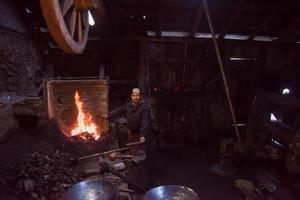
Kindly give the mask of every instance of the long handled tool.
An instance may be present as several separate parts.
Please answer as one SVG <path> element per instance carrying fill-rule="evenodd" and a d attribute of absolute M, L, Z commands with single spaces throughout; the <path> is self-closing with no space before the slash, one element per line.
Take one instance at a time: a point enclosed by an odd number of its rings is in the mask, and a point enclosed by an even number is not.
<path fill-rule="evenodd" d="M 71 165 L 75 165 L 78 164 L 79 161 L 91 158 L 105 155 L 110 154 L 116 152 L 124 151 L 129 150 L 130 150 L 132 146 L 134 146 L 142 144 L 141 142 L 136 142 L 132 143 L 127 143 L 126 145 L 127 147 L 116 149 L 104 152 L 94 154 L 86 156 L 83 156 L 77 159 L 72 160 Z"/>

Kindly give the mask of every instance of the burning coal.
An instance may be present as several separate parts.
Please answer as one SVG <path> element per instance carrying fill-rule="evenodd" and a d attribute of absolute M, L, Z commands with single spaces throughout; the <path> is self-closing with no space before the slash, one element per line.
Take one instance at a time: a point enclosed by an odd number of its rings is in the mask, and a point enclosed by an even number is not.
<path fill-rule="evenodd" d="M 77 90 L 74 97 L 75 101 L 75 102 L 78 112 L 77 120 L 76 123 L 75 127 L 71 132 L 71 137 L 76 137 L 85 140 L 89 140 L 94 139 L 92 140 L 97 140 L 99 139 L 101 135 L 101 131 L 100 131 L 92 120 L 92 116 L 88 113 L 83 111 L 83 103 L 80 99 L 80 97 L 78 93 L 78 91 Z"/>

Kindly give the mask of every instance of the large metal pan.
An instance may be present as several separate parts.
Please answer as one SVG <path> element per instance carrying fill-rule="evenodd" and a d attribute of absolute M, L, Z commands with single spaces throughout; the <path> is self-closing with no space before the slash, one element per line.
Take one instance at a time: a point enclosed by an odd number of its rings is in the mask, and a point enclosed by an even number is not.
<path fill-rule="evenodd" d="M 167 186 L 162 186 L 154 188 L 148 191 L 142 198 L 142 200 L 199 200 L 198 195 L 191 189 L 183 186 L 173 185 L 165 185 Z"/>
<path fill-rule="evenodd" d="M 112 183 L 108 181 L 102 180 L 86 180 L 88 181 L 84 181 L 80 182 L 73 186 L 66 192 L 65 197 L 66 200 L 116 200 L 118 195 L 118 190 L 116 186 Z"/>

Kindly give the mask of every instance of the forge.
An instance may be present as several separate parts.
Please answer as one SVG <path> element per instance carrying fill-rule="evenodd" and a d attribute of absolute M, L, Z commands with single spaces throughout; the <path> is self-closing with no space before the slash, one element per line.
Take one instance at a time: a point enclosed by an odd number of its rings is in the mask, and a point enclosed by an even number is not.
<path fill-rule="evenodd" d="M 70 79 L 57 79 L 48 81 L 45 84 L 45 90 L 47 111 L 49 119 L 53 121 L 56 125 L 60 133 L 65 140 L 76 146 L 83 149 L 86 148 L 90 152 L 102 149 L 101 147 L 110 139 L 108 133 L 109 129 L 108 120 L 101 118 L 101 115 L 108 112 L 108 93 L 109 87 L 107 79 L 85 78 L 74 78 Z"/>

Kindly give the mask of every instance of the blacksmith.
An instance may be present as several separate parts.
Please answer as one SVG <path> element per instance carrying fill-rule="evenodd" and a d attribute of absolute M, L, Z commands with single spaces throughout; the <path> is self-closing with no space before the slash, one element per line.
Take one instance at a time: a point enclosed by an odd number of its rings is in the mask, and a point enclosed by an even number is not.
<path fill-rule="evenodd" d="M 131 101 L 127 103 L 120 107 L 119 107 L 112 111 L 107 114 L 103 114 L 102 117 L 110 119 L 118 116 L 125 115 L 125 116 L 127 120 L 127 124 L 129 131 L 129 133 L 128 138 L 130 142 L 139 141 L 143 143 L 145 142 L 147 137 L 150 135 L 150 131 L 152 124 L 152 120 L 150 108 L 147 101 L 141 97 L 141 93 L 139 88 L 135 88 L 133 89 L 132 90 L 131 97 Z"/>
<path fill-rule="evenodd" d="M 127 169 L 128 174 L 136 183 L 145 188 L 148 188 L 149 184 L 149 178 L 148 180 L 149 172 L 149 167 L 152 162 L 155 155 L 153 151 L 151 128 L 153 119 L 152 119 L 150 107 L 147 101 L 141 97 L 140 89 L 134 88 L 131 93 L 131 101 L 118 108 L 112 111 L 107 114 L 102 115 L 102 117 L 110 119 L 123 115 L 127 118 L 128 136 L 128 140 L 131 142 L 139 141 L 145 144 L 131 149 L 133 154 L 140 156 L 144 154 L 141 151 L 145 150 L 147 160 L 139 160 L 139 165 L 130 165 Z"/>

